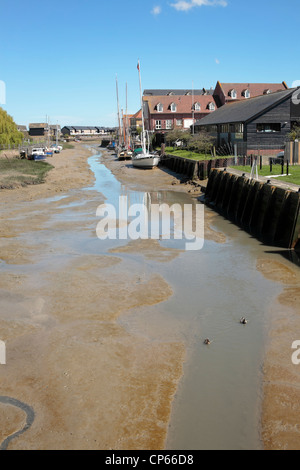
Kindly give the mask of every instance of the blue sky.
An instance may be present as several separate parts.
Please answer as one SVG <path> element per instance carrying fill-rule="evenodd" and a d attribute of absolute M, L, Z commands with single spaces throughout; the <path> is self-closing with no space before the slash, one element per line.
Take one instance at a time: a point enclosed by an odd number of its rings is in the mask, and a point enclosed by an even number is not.
<path fill-rule="evenodd" d="M 139 109 L 139 88 L 137 62 L 140 58 L 143 88 L 190 88 L 193 82 L 195 88 L 214 87 L 218 80 L 225 82 L 281 82 L 285 80 L 290 87 L 295 80 L 300 80 L 299 51 L 300 47 L 299 32 L 300 0 L 250 0 L 105 0 L 52 0 L 47 2 L 39 0 L 0 0 L 0 80 L 6 83 L 6 103 L 3 107 L 20 124 L 45 121 L 47 114 L 52 124 L 71 125 L 117 125 L 115 77 L 118 73 L 120 103 L 125 112 L 125 86 L 128 81 L 128 112 L 133 113 Z"/>

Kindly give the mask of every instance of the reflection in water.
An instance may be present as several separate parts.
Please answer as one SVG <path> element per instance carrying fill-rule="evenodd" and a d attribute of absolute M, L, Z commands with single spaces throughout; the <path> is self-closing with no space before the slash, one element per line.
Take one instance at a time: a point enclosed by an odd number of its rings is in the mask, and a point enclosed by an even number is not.
<path fill-rule="evenodd" d="M 153 307 L 140 309 L 121 319 L 123 326 L 134 333 L 155 337 L 161 335 L 170 341 L 175 337 L 183 339 L 187 349 L 187 356 L 182 379 L 175 397 L 167 444 L 168 449 L 261 449 L 260 434 L 260 418 L 262 370 L 266 329 L 266 315 L 269 306 L 278 293 L 278 285 L 266 280 L 256 269 L 256 259 L 264 253 L 264 247 L 222 217 L 217 216 L 213 218 L 216 230 L 225 234 L 227 241 L 221 244 L 211 240 L 205 240 L 204 248 L 197 252 L 181 252 L 166 263 L 158 263 L 154 258 L 134 250 L 134 245 L 128 250 L 117 250 L 118 254 L 138 266 L 144 262 L 143 268 L 151 272 L 159 272 L 173 288 L 175 294 L 168 301 Z M 96 177 L 95 189 L 104 193 L 108 203 L 118 204 L 119 195 L 126 195 L 131 203 L 142 203 L 146 193 L 128 190 L 120 184 L 106 167 L 100 164 L 97 157 L 91 157 L 90 164 Z M 186 194 L 162 191 L 150 194 L 151 201 L 185 204 L 197 203 Z M 174 249 L 181 248 L 177 240 L 159 242 Z M 202 344 L 207 336 L 213 341 L 208 348 Z M 243 315 L 249 322 L 246 328 L 239 323 Z M 121 246 L 117 240 L 112 248 Z M 205 208 L 209 217 L 212 210 Z"/>

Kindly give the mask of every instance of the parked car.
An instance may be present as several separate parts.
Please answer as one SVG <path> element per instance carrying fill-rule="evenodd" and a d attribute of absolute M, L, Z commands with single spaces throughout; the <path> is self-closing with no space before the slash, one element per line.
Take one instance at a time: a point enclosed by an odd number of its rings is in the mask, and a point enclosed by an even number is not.
<path fill-rule="evenodd" d="M 183 145 L 183 141 L 179 139 L 177 139 L 174 144 L 174 146 L 178 147 L 182 147 Z"/>
<path fill-rule="evenodd" d="M 285 153 L 286 152 L 282 151 L 278 153 L 276 157 L 270 158 L 270 161 L 274 164 L 282 164 L 282 163 L 284 160 Z"/>

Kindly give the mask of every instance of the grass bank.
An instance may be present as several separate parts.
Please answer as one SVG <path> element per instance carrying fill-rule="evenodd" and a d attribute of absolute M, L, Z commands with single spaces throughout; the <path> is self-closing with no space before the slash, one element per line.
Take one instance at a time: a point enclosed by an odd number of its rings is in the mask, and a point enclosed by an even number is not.
<path fill-rule="evenodd" d="M 53 166 L 46 162 L 40 161 L 36 161 L 22 160 L 18 158 L 0 158 L 0 189 L 12 189 L 17 186 L 24 186 L 44 183 L 46 175 L 53 167 Z"/>
<path fill-rule="evenodd" d="M 268 177 L 269 176 L 279 176 L 276 179 L 289 183 L 300 185 L 300 166 L 289 166 L 289 175 L 282 175 L 282 169 L 281 165 L 273 165 L 272 171 L 270 171 L 270 165 L 266 165 L 262 167 L 262 171 L 258 166 L 258 172 L 260 176 Z M 249 173 L 251 172 L 251 166 L 238 166 L 233 168 L 239 170 Z M 284 171 L 286 173 L 287 168 L 285 164 Z"/>
<path fill-rule="evenodd" d="M 193 160 L 201 161 L 206 160 L 210 160 L 214 158 L 209 154 L 201 154 L 189 150 L 179 149 L 171 147 L 166 147 L 165 149 L 165 153 L 168 154 L 185 158 Z"/>

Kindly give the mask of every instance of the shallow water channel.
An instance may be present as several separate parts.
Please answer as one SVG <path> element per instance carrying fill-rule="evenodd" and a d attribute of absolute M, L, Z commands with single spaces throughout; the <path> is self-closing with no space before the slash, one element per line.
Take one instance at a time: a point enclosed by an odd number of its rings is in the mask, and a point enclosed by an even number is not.
<path fill-rule="evenodd" d="M 187 350 L 184 372 L 173 403 L 171 420 L 168 433 L 167 449 L 260 449 L 260 416 L 262 396 L 262 370 L 269 308 L 280 289 L 279 285 L 264 278 L 255 268 L 258 257 L 276 257 L 280 255 L 267 254 L 264 246 L 220 216 L 214 220 L 214 229 L 226 235 L 226 242 L 221 244 L 206 239 L 202 251 L 182 251 L 171 261 L 160 264 L 133 254 L 122 254 L 133 267 L 153 272 L 159 272 L 172 287 L 175 293 L 168 301 L 151 308 L 151 321 L 149 321 L 149 309 L 142 309 L 120 319 L 123 326 L 137 333 L 170 338 L 178 338 L 184 341 Z M 143 203 L 145 195 L 141 192 L 128 190 L 118 182 L 112 174 L 103 164 L 99 164 L 99 157 L 95 156 L 88 160 L 96 178 L 95 186 L 91 189 L 101 191 L 108 203 L 117 204 L 119 195 L 127 194 L 131 201 Z M 175 202 L 196 204 L 187 194 L 176 192 L 155 193 L 155 198 L 171 204 Z M 160 243 L 164 246 L 183 248 L 174 241 Z M 239 320 L 244 315 L 249 321 L 248 326 L 241 326 Z M 213 343 L 208 347 L 202 343 L 207 336 Z M 120 241 L 110 241 L 106 244 L 120 246 Z"/>

